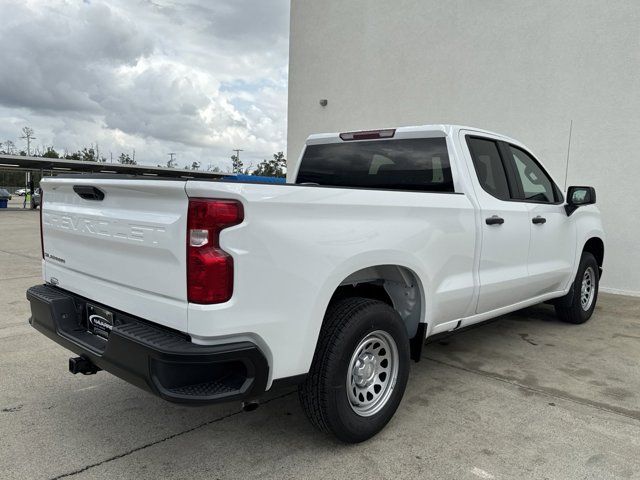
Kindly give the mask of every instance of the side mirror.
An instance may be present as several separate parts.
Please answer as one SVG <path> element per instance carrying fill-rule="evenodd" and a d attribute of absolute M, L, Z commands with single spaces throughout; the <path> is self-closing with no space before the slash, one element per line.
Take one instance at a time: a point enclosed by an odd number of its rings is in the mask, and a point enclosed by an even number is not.
<path fill-rule="evenodd" d="M 594 187 L 584 186 L 570 186 L 567 192 L 567 203 L 565 206 L 565 211 L 569 217 L 578 207 L 586 205 L 595 204 L 596 202 L 596 193 Z"/>

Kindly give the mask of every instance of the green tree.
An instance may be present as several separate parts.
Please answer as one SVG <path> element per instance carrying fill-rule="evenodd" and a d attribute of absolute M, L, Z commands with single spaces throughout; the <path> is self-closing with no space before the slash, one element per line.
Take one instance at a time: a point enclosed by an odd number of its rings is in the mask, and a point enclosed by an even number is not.
<path fill-rule="evenodd" d="M 238 155 L 233 155 L 231 156 L 232 166 L 232 173 L 243 173 L 243 166 L 244 166 L 242 162 L 239 158 Z"/>
<path fill-rule="evenodd" d="M 274 154 L 272 159 L 268 160 L 266 159 L 259 163 L 252 173 L 253 175 L 271 177 L 286 177 L 286 159 L 283 152 L 279 152 Z"/>
<path fill-rule="evenodd" d="M 137 165 L 137 162 L 128 155 L 129 154 L 121 153 L 117 160 L 120 164 L 133 165 Z"/>
<path fill-rule="evenodd" d="M 95 150 L 92 148 L 88 148 L 85 147 L 79 152 L 79 156 L 82 161 L 95 162 L 97 161 Z"/>
<path fill-rule="evenodd" d="M 51 147 L 48 147 L 46 152 L 42 155 L 45 158 L 60 158 L 59 154 Z"/>
<path fill-rule="evenodd" d="M 200 163 L 196 161 L 194 161 L 191 166 L 191 170 L 199 170 L 200 167 Z"/>
<path fill-rule="evenodd" d="M 106 162 L 106 158 L 103 156 L 98 156 L 94 148 L 89 148 L 85 147 L 80 151 L 79 151 L 71 156 L 73 157 L 77 156 L 79 160 L 93 162 L 102 162 L 102 163 Z"/>

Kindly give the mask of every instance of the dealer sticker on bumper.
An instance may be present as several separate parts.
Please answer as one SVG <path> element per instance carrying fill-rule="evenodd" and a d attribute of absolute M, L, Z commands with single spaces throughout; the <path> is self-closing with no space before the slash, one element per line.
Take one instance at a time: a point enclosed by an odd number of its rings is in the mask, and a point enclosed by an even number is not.
<path fill-rule="evenodd" d="M 109 334 L 113 328 L 114 322 L 114 313 L 99 307 L 87 303 L 87 320 L 88 330 L 92 333 L 104 339 L 108 339 Z"/>

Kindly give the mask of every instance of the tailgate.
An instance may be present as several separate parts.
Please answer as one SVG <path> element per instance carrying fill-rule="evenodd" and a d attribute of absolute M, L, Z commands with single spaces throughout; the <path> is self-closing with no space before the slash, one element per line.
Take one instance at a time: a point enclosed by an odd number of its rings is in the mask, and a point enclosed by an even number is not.
<path fill-rule="evenodd" d="M 130 179 L 110 179 L 85 177 L 71 178 L 46 178 L 42 183 L 44 206 L 42 213 L 44 252 L 44 273 L 45 281 L 109 307 L 183 331 L 187 330 L 186 256 L 186 227 L 188 204 L 184 180 Z"/>

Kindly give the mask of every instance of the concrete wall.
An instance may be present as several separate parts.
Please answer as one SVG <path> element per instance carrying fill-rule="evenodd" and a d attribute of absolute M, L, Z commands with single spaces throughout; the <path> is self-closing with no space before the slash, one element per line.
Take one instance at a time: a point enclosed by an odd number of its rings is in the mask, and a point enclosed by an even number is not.
<path fill-rule="evenodd" d="M 506 134 L 524 142 L 542 160 L 561 186 L 564 182 L 570 122 L 573 126 L 567 184 L 595 185 L 609 238 L 603 287 L 623 293 L 640 294 L 640 2 L 636 0 L 619 1 L 431 0 L 292 0 L 291 11 L 288 156 L 292 170 L 307 135 L 314 132 L 339 131 L 414 124 L 453 123 L 480 127 Z M 329 100 L 326 108 L 318 105 L 321 98 Z"/>

